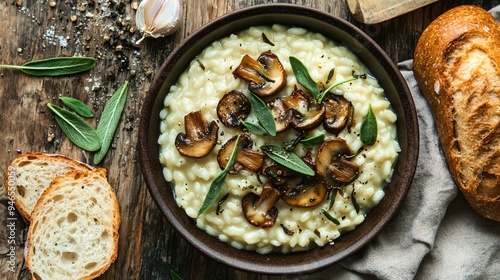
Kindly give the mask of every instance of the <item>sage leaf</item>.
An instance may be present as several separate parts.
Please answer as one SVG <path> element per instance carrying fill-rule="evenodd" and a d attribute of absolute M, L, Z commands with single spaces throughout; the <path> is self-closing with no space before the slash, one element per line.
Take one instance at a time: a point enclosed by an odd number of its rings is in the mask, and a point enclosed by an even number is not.
<path fill-rule="evenodd" d="M 109 149 L 110 146 L 117 127 L 120 120 L 121 115 L 125 106 L 128 88 L 128 81 L 125 82 L 113 95 L 109 100 L 106 105 L 101 115 L 99 123 L 97 127 L 97 133 L 101 140 L 101 148 L 94 155 L 94 164 L 100 163 L 104 158 Z"/>
<path fill-rule="evenodd" d="M 311 78 L 309 73 L 305 65 L 298 59 L 296 57 L 290 56 L 289 59 L 292 69 L 296 78 L 297 82 L 303 86 L 311 93 L 315 100 L 318 98 L 319 94 L 319 89 L 315 81 Z"/>
<path fill-rule="evenodd" d="M 253 93 L 250 93 L 249 99 L 255 115 L 264 129 L 268 132 L 268 134 L 272 136 L 276 136 L 276 124 L 274 120 L 273 116 L 270 110 L 264 102 L 263 100 Z"/>
<path fill-rule="evenodd" d="M 77 99 L 71 97 L 63 96 L 64 97 L 59 97 L 63 104 L 74 111 L 76 113 L 84 117 L 92 118 L 94 115 L 87 105 L 81 101 Z"/>
<path fill-rule="evenodd" d="M 303 139 L 299 142 L 309 147 L 311 147 L 322 144 L 324 141 L 325 134 L 319 134 L 308 138 Z"/>
<path fill-rule="evenodd" d="M 377 122 L 376 117 L 372 109 L 371 104 L 369 104 L 368 111 L 367 115 L 364 117 L 361 125 L 360 132 L 360 139 L 362 143 L 369 146 L 375 144 L 377 137 Z"/>
<path fill-rule="evenodd" d="M 101 146 L 99 137 L 95 129 L 79 116 L 75 113 L 65 109 L 50 103 L 46 105 L 55 115 L 55 119 L 61 129 L 70 140 L 76 145 L 85 150 L 90 151 L 94 151 L 98 150 Z"/>
<path fill-rule="evenodd" d="M 334 224 L 339 225 L 340 225 L 340 224 L 339 220 L 334 217 L 328 212 L 324 210 L 322 210 L 322 212 L 328 220 L 332 221 Z"/>
<path fill-rule="evenodd" d="M 239 139 L 240 139 L 240 135 L 238 135 L 235 142 L 234 147 L 228 162 L 226 166 L 222 172 L 213 180 L 203 202 L 201 207 L 198 212 L 198 216 L 205 212 L 214 204 L 221 192 L 227 175 L 231 167 L 234 165 L 236 157 Z"/>
<path fill-rule="evenodd" d="M 288 151 L 283 148 L 279 146 L 269 145 L 264 145 L 260 147 L 268 157 L 280 164 L 290 169 L 305 175 L 314 176 L 316 172 L 311 168 L 302 160 L 298 156 L 292 152 Z"/>
<path fill-rule="evenodd" d="M 261 126 L 260 125 L 245 121 L 241 121 L 241 122 L 251 133 L 262 136 L 268 134 L 268 132 Z"/>
<path fill-rule="evenodd" d="M 62 76 L 75 74 L 87 71 L 93 67 L 95 63 L 95 59 L 90 57 L 58 57 L 52 58 L 31 61 L 26 63 L 21 66 L 13 65 L 0 65 L 0 68 L 7 68 L 16 69 L 20 70 L 26 74 L 36 76 Z"/>

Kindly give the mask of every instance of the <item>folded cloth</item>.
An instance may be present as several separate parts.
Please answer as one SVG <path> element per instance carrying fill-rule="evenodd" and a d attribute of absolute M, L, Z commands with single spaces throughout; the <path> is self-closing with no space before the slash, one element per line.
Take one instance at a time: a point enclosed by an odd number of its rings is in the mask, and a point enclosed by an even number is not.
<path fill-rule="evenodd" d="M 454 182 L 449 171 L 440 145 L 431 111 L 417 84 L 412 71 L 413 60 L 409 60 L 397 64 L 408 85 L 413 97 L 418 116 L 420 132 L 420 151 L 418 164 L 412 185 L 397 214 L 368 245 L 339 264 L 308 275 L 293 275 L 290 279 L 445 279 L 500 279 L 500 223 L 483 218 L 473 211 L 462 196 Z M 496 7 L 489 12 L 498 20 L 500 19 L 500 7 Z"/>

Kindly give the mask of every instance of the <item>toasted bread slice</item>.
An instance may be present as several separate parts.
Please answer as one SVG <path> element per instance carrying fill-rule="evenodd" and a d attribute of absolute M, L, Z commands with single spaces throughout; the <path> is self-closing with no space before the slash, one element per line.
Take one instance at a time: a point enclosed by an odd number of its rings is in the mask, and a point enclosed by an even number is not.
<path fill-rule="evenodd" d="M 93 170 L 81 172 L 72 171 L 54 179 L 39 200 L 32 214 L 32 221 L 29 228 L 26 256 L 26 264 L 32 275 L 33 279 L 92 279 L 102 274 L 115 260 L 117 256 L 118 240 L 118 232 L 120 221 L 118 203 L 114 191 L 107 181 L 105 169 L 98 168 Z"/>
<path fill-rule="evenodd" d="M 43 193 L 49 186 L 53 179 L 70 171 L 87 171 L 92 169 L 92 167 L 80 162 L 64 156 L 38 153 L 27 153 L 18 156 L 10 165 L 7 169 L 5 177 L 5 185 L 8 192 L 13 192 L 15 199 L 15 205 L 27 221 L 31 221 L 31 214 L 38 200 Z"/>

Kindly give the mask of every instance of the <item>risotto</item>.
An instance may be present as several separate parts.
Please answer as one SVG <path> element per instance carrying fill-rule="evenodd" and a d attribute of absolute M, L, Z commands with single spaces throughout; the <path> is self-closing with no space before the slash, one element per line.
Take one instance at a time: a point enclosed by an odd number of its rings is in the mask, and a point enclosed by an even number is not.
<path fill-rule="evenodd" d="M 355 55 L 346 48 L 319 34 L 300 28 L 274 25 L 253 27 L 214 42 L 199 54 L 171 88 L 164 102 L 164 108 L 161 112 L 160 158 L 165 179 L 173 183 L 176 202 L 196 223 L 199 228 L 239 249 L 254 250 L 260 253 L 301 251 L 316 246 L 331 245 L 342 233 L 352 230 L 363 221 L 370 209 L 377 205 L 384 195 L 384 187 L 391 179 L 394 164 L 400 150 L 396 135 L 396 124 L 397 118 L 377 81 Z M 311 166 L 318 163 L 321 143 L 313 145 L 298 140 L 318 136 L 323 142 L 334 141 L 351 152 L 341 158 L 348 165 L 340 166 L 341 171 L 354 167 L 355 176 L 349 175 L 344 184 L 326 188 L 327 196 L 306 207 L 287 202 L 284 196 L 273 201 L 277 214 L 271 226 L 260 226 L 250 223 L 242 199 L 250 193 L 254 193 L 256 198 L 261 195 L 264 185 L 276 178 L 267 178 L 262 170 L 266 167 L 258 167 L 256 171 L 245 168 L 227 175 L 215 203 L 206 211 L 199 215 L 199 211 L 213 181 L 223 169 L 218 160 L 218 154 L 226 143 L 238 134 L 248 136 L 252 152 L 263 154 L 263 146 L 280 146 L 293 142 L 292 152 Z M 217 111 L 219 103 L 224 96 L 236 91 L 244 94 L 243 98 L 250 97 L 249 82 L 234 73 L 245 55 L 260 60 L 263 54 L 271 54 L 279 59 L 286 76 L 284 85 L 271 97 L 260 95 L 265 102 L 275 98 L 283 100 L 297 91 L 308 92 L 294 74 L 290 57 L 294 57 L 307 68 L 310 78 L 318 84 L 321 89 L 332 87 L 330 95 L 344 97 L 352 108 L 347 127 L 333 133 L 323 125 L 318 125 L 311 129 L 289 127 L 273 136 L 256 134 L 240 125 L 232 127 L 225 125 Z M 197 158 L 181 155 L 176 146 L 176 138 L 185 131 L 185 116 L 200 110 L 202 118 L 208 122 L 215 121 L 218 127 L 216 145 L 204 156 Z M 360 136 L 364 121 L 370 113 L 376 123 L 376 142 L 367 146 Z M 244 121 L 259 124 L 258 116 L 255 112 L 248 115 Z M 275 82 L 274 78 L 260 74 L 267 81 Z M 300 109 L 294 108 L 293 115 L 299 114 Z M 265 165 L 270 161 L 266 152 Z M 324 170 L 330 170 L 336 166 L 330 165 Z"/>

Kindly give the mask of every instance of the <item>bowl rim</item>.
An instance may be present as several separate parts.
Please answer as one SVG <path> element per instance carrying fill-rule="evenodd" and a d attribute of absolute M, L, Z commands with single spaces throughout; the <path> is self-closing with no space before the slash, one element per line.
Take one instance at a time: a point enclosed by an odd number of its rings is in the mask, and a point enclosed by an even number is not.
<path fill-rule="evenodd" d="M 416 110 L 407 84 L 394 63 L 375 41 L 353 24 L 339 17 L 317 9 L 294 4 L 275 3 L 271 4 L 261 4 L 244 8 L 227 13 L 209 22 L 194 32 L 174 48 L 157 72 L 143 102 L 139 126 L 139 159 L 144 180 L 151 195 L 157 206 L 177 232 L 194 247 L 206 255 L 219 262 L 237 269 L 255 273 L 276 274 L 292 274 L 309 272 L 335 264 L 358 251 L 376 236 L 388 222 L 392 219 L 407 193 L 413 179 L 418 158 L 419 134 Z M 313 16 L 319 20 L 332 24 L 353 36 L 367 48 L 369 52 L 376 54 L 377 60 L 388 73 L 398 88 L 405 113 L 407 134 L 411 136 L 407 139 L 409 148 L 406 161 L 400 169 L 404 174 L 399 185 L 403 187 L 388 207 L 384 216 L 380 219 L 380 223 L 375 224 L 367 234 L 355 240 L 347 249 L 336 254 L 322 259 L 306 260 L 300 263 L 289 264 L 279 263 L 266 263 L 248 262 L 233 258 L 227 244 L 217 239 L 220 247 L 209 246 L 204 241 L 216 238 L 204 232 L 205 236 L 201 240 L 190 231 L 177 219 L 162 195 L 165 190 L 160 189 L 155 180 L 159 170 L 151 165 L 152 160 L 159 164 L 159 158 L 152 158 L 149 154 L 149 145 L 154 142 L 158 145 L 157 139 L 152 139 L 149 134 L 152 114 L 152 108 L 162 88 L 165 79 L 168 75 L 167 69 L 170 64 L 176 62 L 185 50 L 194 44 L 206 34 L 215 30 L 235 20 L 262 13 L 267 14 L 275 13 Z M 309 251 L 290 253 L 298 258 L 303 258 Z M 253 252 L 241 250 L 231 247 L 235 250 L 260 256 L 267 256 Z M 277 254 L 283 258 L 287 255 Z M 323 250 L 319 247 L 312 250 Z"/>

